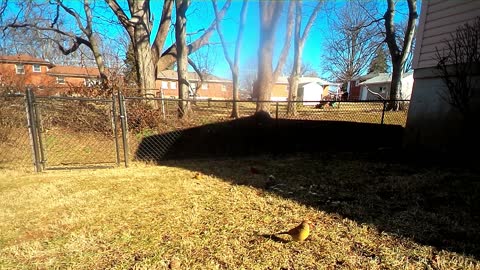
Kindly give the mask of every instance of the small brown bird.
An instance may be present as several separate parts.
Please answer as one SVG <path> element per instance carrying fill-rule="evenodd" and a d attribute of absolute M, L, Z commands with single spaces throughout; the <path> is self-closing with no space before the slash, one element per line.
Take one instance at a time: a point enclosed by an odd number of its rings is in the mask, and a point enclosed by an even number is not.
<path fill-rule="evenodd" d="M 304 241 L 309 236 L 310 232 L 310 226 L 313 226 L 313 224 L 310 220 L 306 219 L 304 220 L 303 220 L 301 224 L 296 227 L 291 229 L 288 231 L 277 233 L 278 234 L 287 234 L 291 236 L 294 241 Z"/>
<path fill-rule="evenodd" d="M 200 180 L 202 178 L 202 174 L 200 172 L 196 172 L 194 176 L 192 177 L 195 179 Z"/>

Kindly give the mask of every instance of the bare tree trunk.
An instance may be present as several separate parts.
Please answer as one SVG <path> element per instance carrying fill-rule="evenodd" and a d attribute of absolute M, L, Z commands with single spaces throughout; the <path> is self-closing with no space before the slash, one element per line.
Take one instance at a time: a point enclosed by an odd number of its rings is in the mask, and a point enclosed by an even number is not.
<path fill-rule="evenodd" d="M 188 75 L 187 71 L 188 63 L 188 49 L 186 43 L 186 12 L 190 3 L 190 0 L 176 0 L 176 15 L 175 32 L 177 52 L 177 63 L 178 85 L 179 96 L 178 113 L 179 118 L 183 118 L 187 116 L 188 112 L 188 103 L 183 99 L 188 99 Z"/>
<path fill-rule="evenodd" d="M 271 90 L 286 60 L 291 41 L 290 40 L 293 23 L 293 19 L 294 1 L 290 2 L 288 14 L 286 36 L 283 48 L 275 71 L 273 69 L 272 64 L 275 39 L 275 33 L 280 15 L 283 5 L 283 1 L 259 1 L 260 13 L 260 37 L 258 55 L 258 67 L 257 80 L 254 85 L 254 92 L 258 99 L 256 109 L 256 113 L 263 112 L 270 114 L 270 106 L 269 102 L 271 99 Z"/>
<path fill-rule="evenodd" d="M 227 0 L 223 7 L 218 13 L 218 18 L 212 22 L 212 23 L 205 31 L 203 35 L 188 45 L 188 55 L 196 51 L 204 45 L 208 44 L 210 36 L 211 36 L 216 26 L 216 22 L 222 20 L 231 3 L 232 0 Z M 160 55 L 156 64 L 158 70 L 165 70 L 175 62 L 177 57 L 177 49 L 176 44 L 173 44 Z M 155 45 L 159 47 L 159 44 Z M 166 31 L 165 35 L 168 33 Z"/>
<path fill-rule="evenodd" d="M 239 71 L 238 64 L 240 54 L 240 50 L 243 34 L 244 27 L 246 18 L 248 4 L 248 0 L 244 0 L 241 11 L 239 28 L 238 30 L 236 43 L 235 47 L 235 51 L 234 60 L 231 59 L 228 53 L 226 43 L 221 29 L 218 9 L 216 4 L 216 0 L 212 0 L 212 3 L 214 10 L 216 18 L 216 25 L 217 31 L 221 41 L 225 57 L 230 67 L 232 75 L 233 85 L 233 98 L 233 103 L 231 115 L 231 118 L 239 118 L 237 99 L 238 100 L 239 77 L 238 74 Z"/>
<path fill-rule="evenodd" d="M 140 85 L 143 95 L 152 97 L 154 95 L 153 92 L 155 89 L 155 82 L 156 76 L 151 53 L 150 44 L 145 39 L 143 33 L 145 32 L 141 29 L 135 30 L 136 48 L 135 52 L 136 54 L 136 58 L 138 62 L 138 71 L 140 75 Z"/>
<path fill-rule="evenodd" d="M 294 37 L 294 61 L 293 66 L 289 80 L 289 88 L 287 112 L 288 115 L 297 115 L 297 107 L 295 102 L 298 95 L 298 85 L 301 72 L 302 62 L 302 58 L 305 41 L 321 7 L 323 5 L 323 1 L 319 1 L 314 9 L 311 14 L 302 35 L 301 33 L 302 9 L 302 1 L 300 0 L 295 2 L 296 6 L 295 26 Z"/>
<path fill-rule="evenodd" d="M 85 28 L 84 32 L 89 39 L 91 45 L 91 49 L 95 59 L 95 61 L 99 70 L 101 84 L 104 88 L 108 87 L 108 78 L 106 74 L 105 66 L 101 52 L 98 43 L 97 38 L 93 35 L 92 24 L 92 20 L 93 16 L 91 10 L 88 0 L 84 0 L 84 10 L 86 15 L 86 19 L 87 25 Z"/>
<path fill-rule="evenodd" d="M 402 86 L 402 80 L 401 82 L 403 72 L 403 68 L 399 65 L 392 64 L 393 67 L 392 72 L 392 77 L 390 89 L 390 95 L 388 99 L 393 101 L 388 104 L 387 109 L 396 111 L 402 108 L 399 102 L 395 102 L 402 99 L 402 92 L 401 94 Z"/>
<path fill-rule="evenodd" d="M 150 45 L 149 38 L 151 31 L 150 14 L 148 9 L 149 1 L 147 0 L 138 0 L 134 1 L 132 20 L 134 24 L 134 35 L 133 35 L 135 51 L 138 63 L 138 70 L 140 74 L 140 83 L 142 91 L 146 96 L 154 96 L 153 92 L 155 89 L 155 81 L 156 77 Z"/>
<path fill-rule="evenodd" d="M 288 99 L 287 111 L 287 115 L 294 116 L 297 114 L 297 105 L 295 102 L 298 95 L 298 87 L 299 79 L 301 71 L 301 61 L 303 49 L 303 41 L 300 36 L 302 15 L 301 8 L 302 3 L 299 0 L 296 4 L 295 29 L 294 34 L 294 59 L 293 66 L 289 80 Z"/>
<path fill-rule="evenodd" d="M 403 104 L 396 100 L 402 99 L 401 90 L 401 81 L 403 74 L 403 69 L 407 60 L 407 58 L 411 49 L 413 39 L 415 31 L 415 24 L 418 17 L 416 5 L 416 0 L 407 0 L 409 12 L 408 24 L 403 39 L 403 43 L 400 47 L 397 43 L 397 32 L 394 25 L 395 5 L 395 0 L 387 0 L 388 4 L 387 10 L 384 16 L 385 22 L 386 37 L 385 39 L 391 55 L 392 65 L 392 78 L 390 90 L 390 102 L 388 102 L 386 109 L 389 110 L 396 110 L 403 109 Z"/>

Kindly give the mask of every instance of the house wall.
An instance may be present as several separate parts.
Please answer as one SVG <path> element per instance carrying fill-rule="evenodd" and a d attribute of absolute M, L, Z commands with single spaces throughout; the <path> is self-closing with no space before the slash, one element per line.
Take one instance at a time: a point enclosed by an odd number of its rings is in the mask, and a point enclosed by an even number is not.
<path fill-rule="evenodd" d="M 362 92 L 364 88 L 366 92 L 365 97 L 365 98 L 361 100 L 377 100 L 381 99 L 379 96 L 372 93 L 370 91 L 375 92 L 382 96 L 383 99 L 389 99 L 390 87 L 390 83 L 384 83 L 380 84 L 368 85 L 363 86 Z M 381 92 L 381 88 L 385 89 L 383 90 L 385 91 Z M 366 88 L 370 90 L 369 92 Z"/>
<path fill-rule="evenodd" d="M 307 84 L 303 86 L 303 105 L 312 106 L 316 105 L 319 103 L 309 102 L 304 102 L 307 101 L 317 101 L 317 102 L 321 100 L 324 89 L 323 87 L 316 83 L 310 83 L 312 84 Z"/>
<path fill-rule="evenodd" d="M 435 75 L 437 71 L 433 68 L 415 70 L 415 75 L 414 87 L 408 113 L 404 139 L 404 145 L 408 148 L 416 148 L 440 151 L 472 150 L 479 147 L 478 132 L 475 123 L 466 121 L 458 111 L 445 100 L 448 95 L 447 89 L 443 81 Z M 480 72 L 473 78 L 476 83 L 476 91 L 473 93 L 470 119 L 478 119 L 480 116 Z"/>
<path fill-rule="evenodd" d="M 449 1 L 441 0 L 423 0 L 422 3 L 416 46 L 414 54 L 413 65 L 413 69 L 432 67 L 436 65 L 435 54 L 437 46 L 439 49 L 443 48 L 442 44 L 444 40 L 450 39 L 450 36 L 459 26 L 472 21 L 480 14 L 480 1 L 476 0 L 453 0 Z"/>
<path fill-rule="evenodd" d="M 272 88 L 271 99 L 273 101 L 286 101 L 288 98 L 288 84 L 274 84 Z"/>
<path fill-rule="evenodd" d="M 49 80 L 49 76 L 47 74 L 47 65 L 40 65 L 41 72 L 33 72 L 33 64 L 24 64 L 25 74 L 16 74 L 16 63 L 0 63 L 0 84 L 10 86 L 21 88 L 24 88 L 28 85 L 44 85 L 48 84 Z"/>
<path fill-rule="evenodd" d="M 436 46 L 441 48 L 443 41 L 450 37 L 460 25 L 471 21 L 480 14 L 480 1 L 474 0 L 458 0 L 454 1 L 424 0 L 422 4 L 416 47 L 414 53 L 413 65 L 414 69 L 414 79 L 412 96 L 409 108 L 404 136 L 404 145 L 408 148 L 424 148 L 439 151 L 448 151 L 469 150 L 474 152 L 479 149 L 478 133 L 472 121 L 466 121 L 457 110 L 445 101 L 446 87 L 435 68 L 437 62 L 434 58 Z M 472 99 L 472 111 L 468 119 L 478 119 L 480 115 L 480 69 L 474 72 L 475 87 Z"/>
<path fill-rule="evenodd" d="M 205 84 L 207 89 L 200 88 L 197 92 L 197 98 L 225 99 L 229 100 L 233 98 L 233 84 L 224 82 L 206 82 Z M 156 89 L 163 89 L 163 93 L 165 98 L 178 98 L 178 84 L 176 80 L 168 80 L 162 79 L 164 80 L 156 80 Z M 160 98 L 160 90 L 156 90 L 156 96 Z M 162 87 L 162 82 L 167 82 L 167 88 Z"/>
<path fill-rule="evenodd" d="M 360 100 L 361 86 L 358 85 L 359 81 L 358 80 L 356 81 L 351 81 L 350 84 L 350 88 L 349 93 L 348 100 Z"/>

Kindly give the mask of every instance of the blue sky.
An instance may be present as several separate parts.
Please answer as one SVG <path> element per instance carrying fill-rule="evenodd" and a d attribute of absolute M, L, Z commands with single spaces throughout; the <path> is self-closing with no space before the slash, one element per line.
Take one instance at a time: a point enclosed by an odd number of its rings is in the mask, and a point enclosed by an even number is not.
<path fill-rule="evenodd" d="M 332 34 L 328 24 L 333 20 L 338 20 L 335 15 L 334 10 L 344 5 L 347 1 L 333 0 L 328 0 L 321 10 L 306 42 L 303 54 L 303 60 L 311 66 L 322 78 L 328 78 L 330 74 L 325 74 L 322 68 L 322 59 L 324 44 Z M 259 41 L 259 9 L 258 0 L 250 0 L 248 10 L 241 52 L 240 67 L 240 74 L 253 73 L 256 69 L 257 50 Z M 192 0 L 187 16 L 187 32 L 191 33 L 196 32 L 200 29 L 208 27 L 214 18 L 212 5 L 210 0 Z M 222 22 L 222 27 L 232 57 L 237 33 L 239 17 L 242 1 L 238 0 L 233 0 L 231 7 Z M 211 45 L 201 49 L 200 53 L 208 51 L 214 65 L 213 74 L 230 79 L 231 73 L 223 54 L 218 36 L 215 31 L 210 40 Z M 123 32 L 119 25 L 103 23 L 96 25 L 95 30 L 104 35 L 115 41 L 116 37 Z M 285 3 L 284 8 L 277 32 L 276 43 L 274 55 L 278 56 L 284 41 L 286 9 L 289 3 Z M 114 15 L 102 0 L 89 0 L 95 4 L 94 13 L 101 18 L 110 17 Z M 151 0 L 151 9 L 154 16 L 154 27 L 160 18 L 163 1 L 157 0 Z M 303 27 L 317 1 L 303 0 L 303 11 L 306 15 L 303 23 Z M 406 14 L 406 0 L 399 0 L 397 19 L 404 18 Z M 67 5 L 82 12 L 82 0 L 63 0 Z M 373 0 L 382 14 L 386 8 L 386 0 Z M 166 42 L 166 46 L 170 46 L 174 41 L 173 26 Z M 126 1 L 118 0 L 127 12 Z M 198 34 L 189 36 L 190 41 L 202 34 Z M 293 43 L 290 54 L 288 63 L 293 57 Z M 223 6 L 224 1 L 218 1 L 219 9 Z M 420 1 L 417 8 L 420 9 Z M 11 11 L 15 12 L 13 6 Z M 150 37 L 153 41 L 154 35 Z"/>
<path fill-rule="evenodd" d="M 324 44 L 332 34 L 329 27 L 329 23 L 333 20 L 338 20 L 335 16 L 334 10 L 344 5 L 346 1 L 334 0 L 326 3 L 320 12 L 311 30 L 305 45 L 303 55 L 303 61 L 309 64 L 321 77 L 328 78 L 329 74 L 325 73 L 322 67 L 322 57 Z M 240 70 L 241 73 L 252 72 L 256 69 L 257 50 L 259 41 L 259 12 L 258 1 L 249 1 L 249 4 L 241 53 Z M 194 32 L 202 28 L 207 28 L 214 17 L 211 1 L 193 1 L 190 10 L 187 25 L 187 32 Z M 237 33 L 240 10 L 242 5 L 242 1 L 234 0 L 230 8 L 222 23 L 222 28 L 226 39 L 229 44 L 229 50 L 232 58 Z M 210 50 L 214 50 L 216 55 L 215 67 L 213 73 L 218 76 L 228 78 L 232 76 L 228 65 L 224 58 L 219 39 L 215 32 L 209 41 L 214 44 L 210 46 Z M 279 55 L 284 40 L 286 19 L 285 20 L 288 3 L 285 3 L 284 8 L 285 10 L 279 23 L 276 40 L 275 55 Z M 306 15 L 302 24 L 303 28 L 316 3 L 316 1 L 303 1 L 303 11 Z M 407 11 L 406 1 L 400 0 L 398 5 L 397 20 L 405 18 Z M 386 1 L 382 0 L 376 0 L 377 6 L 382 15 L 386 9 Z M 292 43 L 289 58 L 293 58 L 293 45 Z M 223 2 L 219 2 L 219 9 L 223 4 Z M 420 9 L 420 1 L 417 8 Z"/>
<path fill-rule="evenodd" d="M 259 40 L 259 12 L 258 1 L 250 1 L 247 16 L 241 52 L 241 57 L 240 66 L 241 72 L 251 72 L 255 70 L 257 51 Z M 322 43 L 325 39 L 328 33 L 328 18 L 326 13 L 322 11 L 319 15 L 311 30 L 309 37 L 305 45 L 304 54 L 304 60 L 310 63 L 313 68 L 321 72 L 321 68 L 320 63 L 322 51 Z M 208 27 L 214 15 L 213 15 L 210 1 L 192 3 L 191 12 L 187 24 L 187 28 L 189 32 L 194 32 L 199 29 Z M 229 50 L 232 58 L 237 33 L 239 16 L 242 2 L 234 0 L 222 23 L 222 28 L 226 41 L 229 42 Z M 214 74 L 223 77 L 231 77 L 230 69 L 224 58 L 218 36 L 215 32 L 210 39 L 212 44 L 209 49 L 215 48 L 217 61 L 215 65 Z M 277 32 L 275 54 L 277 57 L 283 45 L 286 21 L 285 22 L 286 10 L 282 15 Z M 305 1 L 304 13 L 310 14 L 312 7 L 317 3 L 310 1 Z M 290 57 L 293 57 L 293 45 L 292 43 Z M 336 1 L 336 4 L 342 4 L 342 1 Z M 288 3 L 286 3 L 284 9 L 288 8 Z M 218 6 L 222 6 L 221 2 Z"/>

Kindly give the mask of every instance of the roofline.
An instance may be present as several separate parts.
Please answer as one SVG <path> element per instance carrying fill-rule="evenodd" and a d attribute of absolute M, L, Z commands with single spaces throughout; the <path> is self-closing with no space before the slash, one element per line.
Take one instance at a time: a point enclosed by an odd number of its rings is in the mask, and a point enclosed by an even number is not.
<path fill-rule="evenodd" d="M 214 79 L 210 80 L 206 79 L 208 80 L 204 80 L 204 82 L 212 82 L 229 83 L 233 83 L 232 81 L 228 80 L 216 80 Z M 177 78 L 163 77 L 157 77 L 156 80 L 166 79 L 175 81 L 179 81 L 178 80 Z M 189 79 L 189 81 L 193 81 L 197 82 L 201 80 L 200 79 L 192 78 L 193 79 Z"/>
<path fill-rule="evenodd" d="M 30 64 L 43 64 L 49 66 L 53 66 L 55 65 L 47 61 L 42 60 L 38 61 L 32 60 L 20 60 L 2 59 L 0 57 L 0 63 L 13 63 Z"/>
<path fill-rule="evenodd" d="M 47 72 L 48 75 L 57 76 L 62 76 L 75 77 L 79 77 L 83 78 L 87 77 L 92 78 L 96 78 L 100 77 L 100 75 L 86 74 L 77 74 L 67 73 L 51 72 Z"/>

